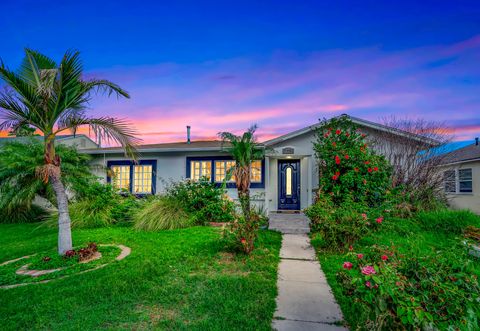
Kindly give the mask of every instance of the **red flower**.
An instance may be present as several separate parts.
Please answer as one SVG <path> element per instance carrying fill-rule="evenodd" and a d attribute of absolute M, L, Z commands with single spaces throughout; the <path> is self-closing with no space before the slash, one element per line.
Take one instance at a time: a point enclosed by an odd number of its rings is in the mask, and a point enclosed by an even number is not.
<path fill-rule="evenodd" d="M 357 254 L 357 258 L 360 259 L 361 259 L 365 256 L 362 254 Z"/>
<path fill-rule="evenodd" d="M 366 179 L 363 179 L 363 184 L 366 185 L 367 183 Z"/>
<path fill-rule="evenodd" d="M 369 161 L 368 161 L 363 162 L 367 165 L 371 162 Z"/>
<path fill-rule="evenodd" d="M 345 134 L 346 137 L 349 137 L 350 135 L 347 131 Z"/>
<path fill-rule="evenodd" d="M 367 214 L 366 213 L 362 213 L 361 215 L 363 219 L 367 219 Z"/>
<path fill-rule="evenodd" d="M 366 137 L 366 135 L 365 134 L 361 134 L 361 137 Z"/>
<path fill-rule="evenodd" d="M 366 266 L 361 269 L 362 274 L 367 275 L 376 274 L 376 272 L 373 266 Z"/>
<path fill-rule="evenodd" d="M 340 163 L 340 158 L 337 154 L 335 157 L 335 162 L 338 166 Z"/>
<path fill-rule="evenodd" d="M 354 169 L 355 172 L 358 172 L 359 170 L 358 166 L 357 168 L 356 166 Z"/>
<path fill-rule="evenodd" d="M 242 238 L 241 241 L 242 244 L 245 244 L 246 243 L 246 239 L 244 238 Z"/>
<path fill-rule="evenodd" d="M 374 167 L 373 169 L 374 171 L 378 171 L 378 167 Z"/>
<path fill-rule="evenodd" d="M 345 159 L 348 160 L 349 159 L 349 155 L 347 155 L 349 154 L 345 155 Z"/>
<path fill-rule="evenodd" d="M 349 247 L 349 251 L 353 251 L 353 247 L 351 244 Z"/>
<path fill-rule="evenodd" d="M 383 255 L 382 254 L 381 259 L 384 261 L 388 260 L 388 256 L 387 255 Z"/>
<path fill-rule="evenodd" d="M 337 135 L 341 134 L 341 130 L 339 129 L 338 128 L 335 132 Z"/>
<path fill-rule="evenodd" d="M 352 269 L 353 265 L 351 262 L 346 261 L 346 262 L 343 263 L 343 268 L 348 270 Z"/>
<path fill-rule="evenodd" d="M 335 147 L 336 147 L 336 142 L 332 142 L 332 146 Z"/>
<path fill-rule="evenodd" d="M 325 133 L 324 136 L 325 138 L 329 137 L 329 133 Z"/>
<path fill-rule="evenodd" d="M 372 172 L 372 168 L 368 168 L 368 172 L 371 173 Z"/>
<path fill-rule="evenodd" d="M 332 178 L 333 180 L 337 180 L 339 176 L 337 175 L 333 175 Z"/>
<path fill-rule="evenodd" d="M 365 287 L 371 288 L 372 286 L 371 287 L 371 282 L 370 281 L 366 281 L 365 285 L 367 286 Z"/>
<path fill-rule="evenodd" d="M 380 224 L 382 223 L 383 219 L 383 217 L 378 217 L 376 220 L 377 223 Z"/>

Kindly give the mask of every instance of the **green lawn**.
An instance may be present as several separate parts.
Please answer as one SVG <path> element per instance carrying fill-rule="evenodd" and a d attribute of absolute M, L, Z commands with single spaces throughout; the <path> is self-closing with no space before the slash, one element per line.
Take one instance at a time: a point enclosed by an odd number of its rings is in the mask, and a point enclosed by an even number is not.
<path fill-rule="evenodd" d="M 74 245 L 83 245 L 89 242 L 123 244 L 132 248 L 132 253 L 124 260 L 112 263 L 105 268 L 44 284 L 38 284 L 0 291 L 0 316 L 2 330 L 39 329 L 59 330 L 102 329 L 113 330 L 126 329 L 250 330 L 269 330 L 275 307 L 277 269 L 281 239 L 280 234 L 267 231 L 260 231 L 257 247 L 251 256 L 235 256 L 224 249 L 218 228 L 200 227 L 154 233 L 137 232 L 125 227 L 117 227 L 92 230 L 74 230 Z M 30 224 L 0 225 L 0 263 L 25 255 L 49 250 L 56 245 L 56 231 Z"/>
<path fill-rule="evenodd" d="M 434 252 L 442 252 L 447 251 L 456 246 L 464 239 L 461 235 L 456 235 L 436 228 L 427 229 L 414 219 L 406 219 L 394 218 L 383 222 L 381 230 L 373 233 L 363 238 L 353 246 L 356 253 L 365 253 L 372 245 L 395 246 L 399 254 L 404 254 L 408 256 L 420 257 L 425 256 L 434 256 Z M 349 258 L 345 258 L 345 254 L 335 252 L 327 251 L 321 248 L 322 244 L 322 239 L 313 233 L 312 244 L 317 249 L 317 256 L 337 301 L 341 307 L 345 318 L 350 326 L 351 330 L 364 329 L 366 317 L 361 303 L 355 301 L 350 297 L 344 294 L 336 276 L 339 271 L 343 270 L 342 265 Z M 480 278 L 480 260 L 467 254 L 459 248 L 457 258 L 461 261 L 467 261 L 476 276 Z M 473 224 L 478 226 L 480 222 L 478 218 Z"/>

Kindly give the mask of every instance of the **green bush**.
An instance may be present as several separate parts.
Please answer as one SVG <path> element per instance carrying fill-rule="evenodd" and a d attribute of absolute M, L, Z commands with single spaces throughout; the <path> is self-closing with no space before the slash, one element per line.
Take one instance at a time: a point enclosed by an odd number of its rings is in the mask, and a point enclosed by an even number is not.
<path fill-rule="evenodd" d="M 29 223 L 43 221 L 49 216 L 49 212 L 43 208 L 34 204 L 29 205 L 31 206 L 18 206 L 12 210 L 4 209 L 0 211 L 0 223 Z"/>
<path fill-rule="evenodd" d="M 30 210 L 34 199 L 37 196 L 43 197 L 55 205 L 56 201 L 51 186 L 36 175 L 36 171 L 38 167 L 44 165 L 44 146 L 39 140 L 32 138 L 24 143 L 16 142 L 10 142 L 3 145 L 0 149 L 0 210 L 5 211 L 9 215 L 14 217 L 16 213 L 25 215 L 26 211 Z M 90 159 L 88 155 L 78 153 L 75 148 L 59 145 L 56 148 L 56 153 L 60 156 L 61 160 L 62 181 L 70 192 L 74 192 L 77 196 L 81 196 L 83 191 L 90 186 L 95 179 L 91 173 L 88 163 Z M 28 212 L 33 216 L 38 209 Z M 1 216 L 0 221 L 8 219 Z M 11 220 L 15 218 L 7 218 Z M 21 222 L 22 217 L 19 218 Z"/>
<path fill-rule="evenodd" d="M 133 216 L 134 224 L 134 228 L 138 230 L 154 231 L 176 229 L 191 226 L 193 222 L 191 214 L 185 210 L 181 201 L 170 197 L 162 196 L 164 197 L 156 197 L 147 201 L 142 208 L 136 211 Z"/>
<path fill-rule="evenodd" d="M 341 205 L 336 206 L 332 198 L 328 195 L 321 195 L 316 202 L 316 203 L 306 209 L 305 212 L 306 216 L 310 218 L 312 232 L 320 234 L 323 240 L 324 247 L 332 249 L 341 249 L 351 245 L 370 232 L 375 230 L 383 223 L 385 210 L 380 209 L 369 208 L 365 202 L 361 201 L 354 201 L 354 199 L 346 197 Z"/>
<path fill-rule="evenodd" d="M 436 211 L 421 212 L 417 213 L 415 217 L 416 219 L 425 230 L 436 231 L 440 231 L 444 233 L 449 233 L 458 235 L 462 234 L 464 229 L 468 226 L 473 226 L 480 227 L 480 217 L 472 212 L 467 210 L 455 210 L 441 209 Z"/>
<path fill-rule="evenodd" d="M 208 222 L 231 222 L 234 218 L 234 203 L 226 197 L 223 189 L 206 179 L 202 179 L 197 181 L 188 180 L 171 183 L 166 190 L 166 196 L 170 197 L 178 201 L 183 208 L 188 212 L 192 214 L 193 218 L 195 224 L 202 225 Z"/>
<path fill-rule="evenodd" d="M 119 223 L 131 221 L 132 214 L 137 207 L 138 203 L 134 197 L 130 195 L 120 195 L 115 188 L 108 184 L 106 185 L 98 182 L 94 182 L 85 189 L 81 198 L 69 205 L 69 212 L 73 228 L 91 228 L 109 226 Z M 55 213 L 48 218 L 48 224 L 55 227 L 59 215 Z"/>
<path fill-rule="evenodd" d="M 332 195 L 332 201 L 339 206 L 344 200 L 365 201 L 372 207 L 383 202 L 386 192 L 391 188 L 391 167 L 383 156 L 377 155 L 373 149 L 369 148 L 366 139 L 366 135 L 360 132 L 358 128 L 346 117 L 341 117 L 323 122 L 317 131 L 317 137 L 314 143 L 314 148 L 319 165 L 320 174 L 319 193 Z"/>
<path fill-rule="evenodd" d="M 414 247 L 408 254 L 399 254 L 394 247 L 373 246 L 360 252 L 350 252 L 344 256 L 343 271 L 337 272 L 337 280 L 341 284 L 344 294 L 354 302 L 362 304 L 363 309 L 360 314 L 365 330 L 477 330 L 480 326 L 477 319 L 480 313 L 480 288 L 472 259 L 467 253 L 464 247 L 459 244 L 443 250 L 436 250 L 424 256 L 416 256 Z"/>

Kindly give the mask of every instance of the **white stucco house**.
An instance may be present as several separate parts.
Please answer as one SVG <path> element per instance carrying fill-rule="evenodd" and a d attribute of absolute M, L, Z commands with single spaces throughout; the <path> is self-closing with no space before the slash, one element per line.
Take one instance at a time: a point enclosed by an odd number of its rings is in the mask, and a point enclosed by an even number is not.
<path fill-rule="evenodd" d="M 191 141 L 188 135 L 184 142 L 149 144 L 138 146 L 139 157 L 136 163 L 126 157 L 121 147 L 112 147 L 83 149 L 81 153 L 89 153 L 93 158 L 91 163 L 95 173 L 106 182 L 113 181 L 116 186 L 130 191 L 135 194 L 160 194 L 169 182 L 182 180 L 187 178 L 196 179 L 206 175 L 212 182 L 221 183 L 232 161 L 228 154 L 224 152 L 220 141 Z M 318 185 L 318 168 L 313 149 L 313 142 L 316 138 L 315 131 L 319 123 L 261 143 L 267 150 L 265 158 L 252 164 L 252 177 L 251 192 L 254 203 L 263 204 L 267 211 L 300 210 L 312 205 Z M 421 139 L 423 138 L 376 123 L 353 117 L 349 117 L 368 136 L 373 137 L 381 132 L 387 131 L 403 139 L 389 141 L 378 147 L 380 152 L 385 148 L 393 148 L 404 139 Z M 232 181 L 228 186 L 228 193 L 232 198 L 237 199 L 235 185 Z M 115 174 L 112 179 L 108 174 Z"/>

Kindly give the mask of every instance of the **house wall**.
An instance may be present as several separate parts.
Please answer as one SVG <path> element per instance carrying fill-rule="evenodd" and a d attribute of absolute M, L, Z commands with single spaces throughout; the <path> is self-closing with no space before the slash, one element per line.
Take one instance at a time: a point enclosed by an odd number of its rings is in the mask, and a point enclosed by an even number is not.
<path fill-rule="evenodd" d="M 77 136 L 74 138 L 64 139 L 60 139 L 58 143 L 67 146 L 74 146 L 78 149 L 91 149 L 99 147 L 93 141 L 88 138 L 84 136 Z"/>
<path fill-rule="evenodd" d="M 444 170 L 453 169 L 465 169 L 472 168 L 472 193 L 465 193 L 447 194 L 448 203 L 452 208 L 457 209 L 467 209 L 480 215 L 480 160 L 475 162 L 467 162 L 455 165 L 447 166 L 441 168 Z"/>
<path fill-rule="evenodd" d="M 187 157 L 208 156 L 225 156 L 225 153 L 213 152 L 194 152 L 184 153 L 180 152 L 170 153 L 164 153 L 160 152 L 156 153 L 141 153 L 137 160 L 157 160 L 156 179 L 156 194 L 162 194 L 170 183 L 185 180 L 187 167 Z M 116 154 L 107 154 L 95 155 L 91 162 L 92 173 L 105 183 L 107 180 L 106 168 L 109 161 L 131 160 L 123 154 L 120 153 Z M 261 206 L 265 205 L 265 188 L 251 188 L 252 202 L 256 205 Z M 227 193 L 233 200 L 238 200 L 238 196 L 236 188 L 228 188 Z"/>

